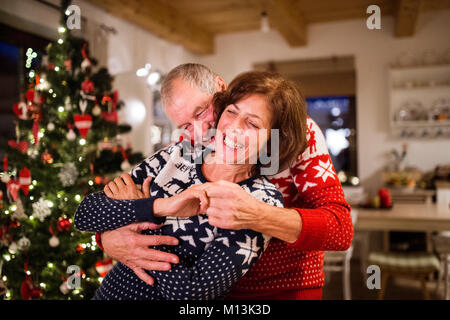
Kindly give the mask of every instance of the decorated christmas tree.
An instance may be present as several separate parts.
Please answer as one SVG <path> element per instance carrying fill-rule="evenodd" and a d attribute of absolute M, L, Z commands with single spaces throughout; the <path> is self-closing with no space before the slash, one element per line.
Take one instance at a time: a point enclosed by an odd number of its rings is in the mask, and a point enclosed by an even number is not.
<path fill-rule="evenodd" d="M 112 261 L 105 258 L 103 253 L 97 246 L 92 234 L 79 232 L 73 228 L 73 217 L 77 207 L 86 194 L 101 190 L 109 178 L 129 169 L 131 164 L 142 161 L 142 154 L 132 154 L 130 148 L 125 146 L 119 137 L 130 130 L 129 125 L 119 125 L 117 112 L 121 107 L 117 92 L 112 89 L 112 78 L 106 68 L 98 67 L 95 59 L 90 56 L 88 43 L 84 39 L 73 36 L 66 26 L 65 13 L 70 1 L 62 1 L 60 39 L 48 45 L 47 52 L 40 66 L 27 73 L 23 94 L 12 108 L 16 116 L 16 140 L 10 140 L 3 148 L 6 155 L 3 159 L 1 178 L 0 205 L 0 299 L 90 299 L 106 272 L 112 265 Z M 76 279 L 81 280 L 77 286 Z"/>

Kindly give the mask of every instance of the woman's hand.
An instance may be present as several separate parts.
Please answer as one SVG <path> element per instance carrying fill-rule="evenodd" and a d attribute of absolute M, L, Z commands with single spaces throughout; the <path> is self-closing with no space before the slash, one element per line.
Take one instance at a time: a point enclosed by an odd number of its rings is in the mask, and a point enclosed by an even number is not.
<path fill-rule="evenodd" d="M 114 199 L 119 200 L 132 200 L 150 197 L 150 187 L 151 177 L 147 177 L 144 181 L 141 191 L 134 182 L 130 175 L 125 173 L 111 181 L 104 187 L 104 191 L 107 196 Z"/>
<path fill-rule="evenodd" d="M 261 203 L 252 196 L 237 184 L 226 181 L 218 181 L 211 183 L 204 183 L 201 187 L 206 193 L 209 199 L 209 205 L 206 211 L 210 224 L 220 228 L 238 230 L 247 228 L 257 230 L 256 226 L 261 218 L 262 210 Z"/>
<path fill-rule="evenodd" d="M 203 189 L 203 185 L 196 185 L 187 189 L 180 193 L 169 198 L 162 198 L 156 199 L 153 205 L 153 212 L 155 216 L 159 216 L 190 217 L 202 213 L 206 213 L 209 204 L 209 200 L 206 193 Z"/>

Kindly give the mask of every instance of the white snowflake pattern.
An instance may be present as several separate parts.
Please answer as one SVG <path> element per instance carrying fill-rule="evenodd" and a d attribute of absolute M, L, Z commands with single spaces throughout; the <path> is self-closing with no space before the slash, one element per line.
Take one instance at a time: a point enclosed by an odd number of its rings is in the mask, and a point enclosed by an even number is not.
<path fill-rule="evenodd" d="M 186 231 L 186 224 L 193 223 L 191 220 L 184 218 L 178 218 L 168 217 L 165 222 L 164 225 L 172 225 L 172 231 L 175 232 L 179 229 Z"/>
<path fill-rule="evenodd" d="M 246 264 L 244 263 L 250 264 L 250 263 L 252 259 L 257 257 L 257 254 L 260 248 L 258 247 L 257 243 L 257 239 L 256 235 L 252 240 L 249 235 L 245 235 L 246 237 L 246 241 L 244 242 L 240 242 L 236 241 L 236 242 L 240 247 L 240 249 L 235 253 L 237 254 L 244 255 L 244 260 L 242 264 Z"/>
<path fill-rule="evenodd" d="M 322 162 L 320 159 L 319 161 L 319 165 L 314 167 L 314 169 L 318 171 L 318 172 L 315 177 L 316 178 L 321 177 L 324 183 L 329 177 L 335 179 L 335 175 L 333 171 L 331 161 L 329 160 L 326 161 L 328 162 Z"/>

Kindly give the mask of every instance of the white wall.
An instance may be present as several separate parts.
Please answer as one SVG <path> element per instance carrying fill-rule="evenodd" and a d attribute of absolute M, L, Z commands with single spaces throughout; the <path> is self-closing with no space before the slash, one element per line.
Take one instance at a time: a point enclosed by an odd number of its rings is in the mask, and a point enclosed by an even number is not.
<path fill-rule="evenodd" d="M 327 57 L 335 55 L 354 55 L 357 74 L 357 110 L 359 175 L 365 185 L 374 188 L 381 183 L 379 171 L 386 162 L 385 154 L 393 148 L 399 149 L 404 141 L 394 140 L 390 135 L 388 109 L 389 98 L 387 81 L 389 64 L 398 58 L 402 52 L 409 51 L 420 56 L 425 49 L 434 49 L 441 53 L 450 47 L 450 11 L 421 14 L 418 24 L 418 31 L 414 37 L 406 38 L 393 38 L 393 17 L 382 17 L 382 30 L 368 30 L 363 19 L 309 25 L 308 30 L 308 45 L 300 48 L 290 48 L 281 36 L 275 31 L 264 33 L 258 31 L 221 35 L 216 38 L 216 54 L 204 57 L 199 57 L 198 62 L 206 64 L 229 81 L 240 72 L 251 70 L 254 63 L 260 62 Z M 406 140 L 409 144 L 409 154 L 406 161 L 424 170 L 433 169 L 436 164 L 450 163 L 450 141 L 440 140 L 423 142 L 419 140 Z"/>

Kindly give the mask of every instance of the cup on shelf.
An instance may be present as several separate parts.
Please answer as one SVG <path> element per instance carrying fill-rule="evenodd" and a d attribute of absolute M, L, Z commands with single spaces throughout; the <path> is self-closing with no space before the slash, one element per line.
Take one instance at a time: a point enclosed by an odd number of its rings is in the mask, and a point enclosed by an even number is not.
<path fill-rule="evenodd" d="M 439 64 L 439 57 L 435 50 L 427 50 L 423 53 L 422 58 L 422 64 L 425 65 L 434 65 Z"/>

